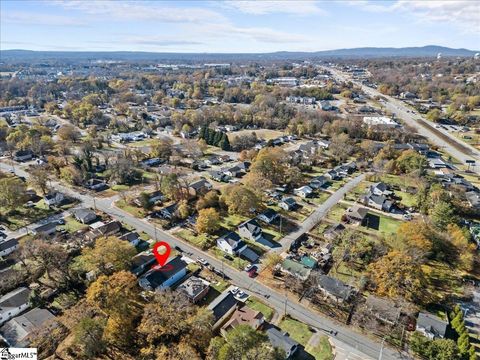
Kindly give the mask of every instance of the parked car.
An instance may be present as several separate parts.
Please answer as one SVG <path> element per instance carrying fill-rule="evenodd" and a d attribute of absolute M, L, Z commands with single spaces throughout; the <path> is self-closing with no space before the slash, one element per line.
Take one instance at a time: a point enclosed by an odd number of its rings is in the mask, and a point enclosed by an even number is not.
<path fill-rule="evenodd" d="M 0 233 L 0 238 L 5 239 L 7 236 L 5 233 L 1 232 Z"/>
<path fill-rule="evenodd" d="M 197 259 L 197 263 L 198 262 L 203 265 L 206 266 L 209 264 L 205 259 L 198 257 Z"/>
<path fill-rule="evenodd" d="M 174 247 L 177 251 L 182 252 L 184 251 L 178 246 L 176 244 Z"/>
<path fill-rule="evenodd" d="M 248 275 L 250 278 L 254 278 L 257 274 L 257 270 L 256 267 L 253 267 L 249 272 L 248 270 Z"/>
<path fill-rule="evenodd" d="M 234 295 L 235 295 L 239 292 L 239 288 L 237 287 L 235 287 L 231 289 L 230 292 Z"/>
<path fill-rule="evenodd" d="M 248 265 L 243 269 L 247 272 L 248 272 L 255 266 L 252 264 L 248 264 L 250 265 Z"/>
<path fill-rule="evenodd" d="M 228 254 L 224 254 L 223 257 L 228 260 L 233 261 L 234 260 L 233 257 Z"/>

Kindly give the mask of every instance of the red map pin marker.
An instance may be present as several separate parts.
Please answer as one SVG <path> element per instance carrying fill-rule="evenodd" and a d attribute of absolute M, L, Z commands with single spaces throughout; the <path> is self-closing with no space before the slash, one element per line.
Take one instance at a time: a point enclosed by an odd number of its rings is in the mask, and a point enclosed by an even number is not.
<path fill-rule="evenodd" d="M 163 267 L 168 259 L 169 255 L 170 255 L 171 249 L 169 244 L 163 241 L 162 241 L 155 243 L 152 250 L 155 257 L 160 267 Z M 160 249 L 161 253 L 159 251 Z"/>

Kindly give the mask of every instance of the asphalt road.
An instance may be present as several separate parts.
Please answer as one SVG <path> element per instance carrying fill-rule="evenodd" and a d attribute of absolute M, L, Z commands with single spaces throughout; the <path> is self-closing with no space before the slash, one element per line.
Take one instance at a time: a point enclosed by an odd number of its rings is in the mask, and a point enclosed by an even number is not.
<path fill-rule="evenodd" d="M 439 132 L 449 138 L 450 142 L 444 140 L 433 130 L 417 121 L 419 118 L 426 122 L 422 115 L 412 111 L 408 106 L 401 101 L 390 96 L 382 94 L 375 89 L 366 86 L 353 80 L 343 73 L 337 70 L 330 68 L 326 68 L 338 79 L 342 81 L 350 81 L 361 88 L 367 94 L 373 97 L 380 96 L 388 100 L 383 103 L 388 111 L 393 113 L 407 124 L 416 129 L 419 134 L 425 137 L 430 141 L 444 150 L 452 156 L 465 164 L 467 160 L 474 160 L 477 164 L 470 169 L 480 175 L 480 151 L 476 149 L 468 144 L 461 142 L 452 135 Z M 458 144 L 458 146 L 454 146 L 451 142 Z"/>
<path fill-rule="evenodd" d="M 291 316 L 330 335 L 330 331 L 336 331 L 335 342 L 340 342 L 343 350 L 351 354 L 357 359 L 378 359 L 381 351 L 380 339 L 378 342 L 322 315 L 302 305 L 291 297 L 287 300 L 285 294 L 266 286 L 256 280 L 249 277 L 246 272 L 237 270 L 225 264 L 216 258 L 158 228 L 146 220 L 137 218 L 114 206 L 115 198 L 96 198 L 87 194 L 82 194 L 57 182 L 52 182 L 51 186 L 61 192 L 78 199 L 87 207 L 95 208 L 104 212 L 124 223 L 133 227 L 138 231 L 142 231 L 149 235 L 152 239 L 166 241 L 172 246 L 178 246 L 184 251 L 190 253 L 193 258 L 200 257 L 206 259 L 212 266 L 223 271 L 233 284 L 244 289 L 249 293 L 264 299 L 267 303 L 281 313 L 285 311 Z M 400 359 L 410 359 L 410 357 L 393 349 L 384 347 L 381 358 L 387 360 Z M 28 178 L 29 174 L 16 164 L 15 169 L 15 174 Z M 8 171 L 12 168 L 11 164 L 0 163 L 0 169 Z M 353 179 L 349 184 L 353 186 L 362 179 L 361 175 Z M 344 192 L 337 191 L 337 196 L 342 197 Z"/>
<path fill-rule="evenodd" d="M 292 243 L 304 234 L 314 228 L 333 206 L 343 199 L 344 195 L 356 187 L 361 181 L 365 179 L 365 174 L 361 174 L 351 180 L 342 187 L 336 191 L 323 203 L 316 208 L 300 225 L 299 229 L 287 235 L 279 241 L 282 247 L 274 250 L 276 251 L 284 251 L 289 249 Z"/>

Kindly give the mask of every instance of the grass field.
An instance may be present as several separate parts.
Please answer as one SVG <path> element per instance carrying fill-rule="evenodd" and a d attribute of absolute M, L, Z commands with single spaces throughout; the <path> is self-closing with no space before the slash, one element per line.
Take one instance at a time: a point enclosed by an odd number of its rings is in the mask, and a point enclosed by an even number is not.
<path fill-rule="evenodd" d="M 287 316 L 280 322 L 279 327 L 283 330 L 289 333 L 290 337 L 299 343 L 305 346 L 312 335 L 312 333 L 309 329 L 307 325 L 303 323 L 291 318 Z"/>
<path fill-rule="evenodd" d="M 118 200 L 115 204 L 117 207 L 125 211 L 138 218 L 144 218 L 146 215 L 145 211 L 141 208 L 131 205 L 127 203 L 123 200 Z"/>
<path fill-rule="evenodd" d="M 246 305 L 250 308 L 254 310 L 259 311 L 263 314 L 266 320 L 266 321 L 270 321 L 272 318 L 275 311 L 270 307 L 257 299 L 254 297 L 250 296 L 246 302 Z"/>
<path fill-rule="evenodd" d="M 236 137 L 244 135 L 249 135 L 253 132 L 255 133 L 258 139 L 270 140 L 284 135 L 284 132 L 279 131 L 275 130 L 265 129 L 250 129 L 246 130 L 242 130 L 228 133 L 228 137 L 231 142 L 235 137 Z"/>
<path fill-rule="evenodd" d="M 176 235 L 198 247 L 204 249 L 207 245 L 209 241 L 209 239 L 208 235 L 204 234 L 195 235 L 192 230 L 186 229 L 182 229 L 178 231 L 174 234 Z"/>
<path fill-rule="evenodd" d="M 65 223 L 66 224 L 62 227 L 70 233 L 73 233 L 79 230 L 82 230 L 88 228 L 88 225 L 83 224 L 74 219 L 74 218 L 70 216 L 65 218 L 64 217 Z"/>
<path fill-rule="evenodd" d="M 316 345 L 312 346 L 308 345 L 305 350 L 317 359 L 315 360 L 333 360 L 334 356 L 332 352 L 332 347 L 329 341 L 327 336 L 320 336 Z"/>

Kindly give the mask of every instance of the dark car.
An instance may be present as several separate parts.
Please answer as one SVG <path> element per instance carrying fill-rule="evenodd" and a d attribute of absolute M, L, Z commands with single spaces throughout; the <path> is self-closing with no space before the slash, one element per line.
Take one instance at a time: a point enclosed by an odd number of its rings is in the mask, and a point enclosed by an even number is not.
<path fill-rule="evenodd" d="M 228 254 L 224 254 L 223 257 L 228 260 L 233 261 L 234 260 L 233 257 Z"/>
<path fill-rule="evenodd" d="M 257 269 L 258 268 L 254 267 L 249 271 L 248 270 L 248 275 L 251 279 L 252 278 L 256 277 L 257 273 Z"/>
<path fill-rule="evenodd" d="M 1 232 L 0 233 L 0 238 L 1 238 L 5 239 L 7 236 L 5 233 Z"/>
<path fill-rule="evenodd" d="M 174 247 L 177 251 L 182 252 L 183 252 L 183 248 L 182 250 L 179 246 L 175 245 Z"/>

